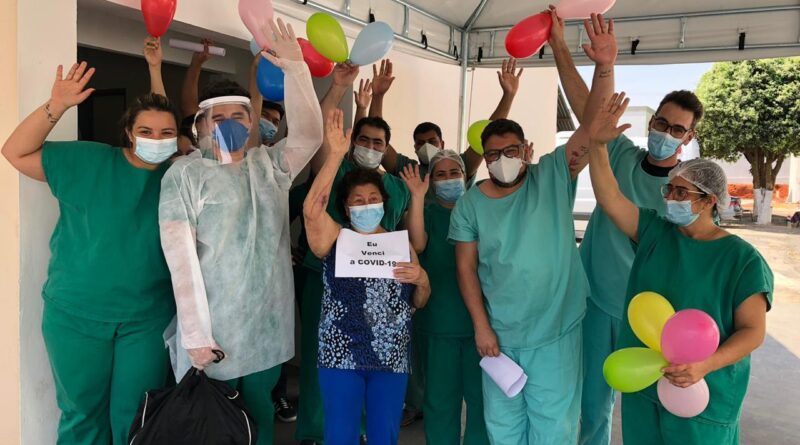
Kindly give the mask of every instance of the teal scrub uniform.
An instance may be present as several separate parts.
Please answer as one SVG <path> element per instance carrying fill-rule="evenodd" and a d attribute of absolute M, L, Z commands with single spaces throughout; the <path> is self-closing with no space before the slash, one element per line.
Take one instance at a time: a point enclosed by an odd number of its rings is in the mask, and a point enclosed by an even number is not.
<path fill-rule="evenodd" d="M 242 400 L 254 420 L 257 427 L 257 440 L 254 445 L 269 445 L 273 443 L 274 429 L 274 407 L 270 397 L 266 397 L 275 386 L 280 376 L 282 364 L 269 369 L 230 380 L 225 382 L 242 395 Z"/>
<path fill-rule="evenodd" d="M 572 212 L 575 196 L 575 182 L 570 176 L 565 148 L 561 147 L 542 157 L 538 164 L 528 166 L 525 180 L 517 191 L 503 198 L 492 199 L 485 196 L 479 186 L 471 188 L 457 203 L 452 215 L 449 237 L 452 242 L 478 242 L 478 274 L 490 323 L 497 336 L 500 350 L 518 363 L 529 377 L 522 392 L 511 400 L 484 376 L 484 411 L 489 437 L 492 444 L 563 444 L 577 442 L 583 365 L 580 326 L 585 310 L 589 287 L 576 247 Z"/>
<path fill-rule="evenodd" d="M 620 323 L 628 280 L 635 253 L 632 241 L 619 230 L 598 205 L 591 216 L 580 250 L 581 257 L 590 285 L 590 295 L 583 324 L 585 373 L 582 399 L 580 445 L 609 445 L 611 438 L 611 423 L 615 394 L 602 377 L 602 369 L 605 359 L 612 353 L 619 334 Z M 665 213 L 665 203 L 660 191 L 661 186 L 669 182 L 668 175 L 670 168 L 656 167 L 647 163 L 647 151 L 634 145 L 632 141 L 623 135 L 608 144 L 610 164 L 622 193 L 637 206 L 656 210 L 660 216 Z"/>
<path fill-rule="evenodd" d="M 42 331 L 55 382 L 57 402 L 62 413 L 58 429 L 58 445 L 125 445 L 131 424 L 145 391 L 165 386 L 169 368 L 168 356 L 163 340 L 163 333 L 175 312 L 171 281 L 161 247 L 158 222 L 158 206 L 161 180 L 168 166 L 163 165 L 152 171 L 132 167 L 121 149 L 93 142 L 45 142 L 42 153 L 42 164 L 49 187 L 59 203 L 60 215 L 50 242 L 51 254 L 47 280 L 43 289 L 44 307 Z"/>
<path fill-rule="evenodd" d="M 644 291 L 653 291 L 665 297 L 677 311 L 690 308 L 702 310 L 715 320 L 720 332 L 720 345 L 734 333 L 734 314 L 740 304 L 753 295 L 763 294 L 769 310 L 774 284 L 773 275 L 768 265 L 755 248 L 737 236 L 732 235 L 709 241 L 694 240 L 682 234 L 677 226 L 659 217 L 654 210 L 640 209 L 637 252 L 632 268 L 626 298 L 626 308 L 633 296 Z M 639 392 L 623 395 L 622 406 L 623 438 L 626 445 L 659 444 L 704 444 L 727 445 L 737 444 L 740 414 L 748 383 L 750 371 L 750 356 L 736 363 L 706 375 L 705 380 L 709 388 L 710 400 L 706 409 L 696 417 L 688 419 L 675 417 L 667 412 L 659 402 L 655 384 Z M 626 316 L 623 312 L 623 320 L 617 349 L 644 346 L 634 335 Z"/>
<path fill-rule="evenodd" d="M 462 403 L 467 403 L 466 424 L 463 441 L 465 445 L 488 444 L 484 415 L 481 372 L 471 319 L 458 288 L 454 246 L 447 240 L 452 210 L 437 203 L 427 204 L 424 212 L 425 230 L 429 238 L 426 249 L 419 255 L 420 263 L 429 276 L 432 293 L 428 303 L 414 314 L 415 334 L 420 333 L 420 343 L 424 343 L 423 372 L 425 379 L 424 394 L 425 434 L 427 444 L 456 445 L 461 444 L 461 429 Z"/>
<path fill-rule="evenodd" d="M 312 440 L 322 444 L 324 431 L 323 414 L 317 368 L 318 354 L 318 335 L 323 289 L 320 260 L 309 250 L 304 260 L 306 280 L 303 290 L 301 306 L 302 320 L 301 333 L 302 337 L 301 348 L 300 391 L 297 427 L 295 435 L 297 440 Z M 410 201 L 410 193 L 402 180 L 392 174 L 384 174 L 382 178 L 384 186 L 390 197 L 381 226 L 388 231 L 394 231 L 400 223 Z M 344 224 L 344 219 L 335 206 L 338 186 L 346 173 L 358 167 L 348 159 L 344 159 L 335 177 L 327 209 L 332 218 L 340 224 Z"/>

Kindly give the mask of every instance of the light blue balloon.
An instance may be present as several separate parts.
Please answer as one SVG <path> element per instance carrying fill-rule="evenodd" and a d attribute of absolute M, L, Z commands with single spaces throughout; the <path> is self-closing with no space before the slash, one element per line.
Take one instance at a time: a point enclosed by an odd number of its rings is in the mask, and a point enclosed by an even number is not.
<path fill-rule="evenodd" d="M 356 65 L 362 66 L 371 64 L 383 58 L 389 52 L 393 45 L 394 39 L 394 33 L 390 26 L 384 22 L 373 22 L 365 27 L 358 35 L 353 45 L 350 55 L 350 61 Z"/>
<path fill-rule="evenodd" d="M 261 52 L 261 49 L 255 39 L 250 40 L 250 50 L 252 54 L 254 56 Z"/>

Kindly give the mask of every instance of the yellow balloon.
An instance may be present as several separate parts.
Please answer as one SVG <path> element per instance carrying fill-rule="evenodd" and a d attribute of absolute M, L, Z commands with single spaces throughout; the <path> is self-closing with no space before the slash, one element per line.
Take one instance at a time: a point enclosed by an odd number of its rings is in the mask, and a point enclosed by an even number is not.
<path fill-rule="evenodd" d="M 634 297 L 631 301 L 628 307 L 628 319 L 632 329 L 638 338 L 646 345 L 650 348 L 661 353 L 661 337 L 662 331 L 668 319 L 674 315 L 675 311 L 671 304 L 662 296 L 654 292 L 642 292 Z"/>
<path fill-rule="evenodd" d="M 489 120 L 480 120 L 475 122 L 469 127 L 467 136 L 468 142 L 473 150 L 479 155 L 483 155 L 484 151 L 482 144 L 481 137 L 482 132 L 491 121 Z"/>

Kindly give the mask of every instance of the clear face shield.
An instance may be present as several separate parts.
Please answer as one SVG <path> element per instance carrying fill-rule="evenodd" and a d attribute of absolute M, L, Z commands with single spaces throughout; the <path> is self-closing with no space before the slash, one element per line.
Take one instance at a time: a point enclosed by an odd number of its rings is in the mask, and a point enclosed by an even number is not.
<path fill-rule="evenodd" d="M 214 159 L 225 165 L 243 159 L 252 124 L 253 112 L 249 98 L 242 96 L 224 96 L 205 100 L 199 104 L 199 109 L 195 116 L 192 130 L 198 142 L 198 147 L 205 158 Z"/>

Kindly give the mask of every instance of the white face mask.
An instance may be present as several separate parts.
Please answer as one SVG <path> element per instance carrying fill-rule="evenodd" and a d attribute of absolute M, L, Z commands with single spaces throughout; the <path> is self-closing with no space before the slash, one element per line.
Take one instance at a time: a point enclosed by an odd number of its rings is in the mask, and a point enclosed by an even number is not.
<path fill-rule="evenodd" d="M 524 162 L 518 158 L 509 158 L 501 154 L 501 157 L 497 160 L 488 165 L 488 172 L 498 181 L 505 184 L 510 184 L 517 180 L 520 174 L 520 169 Z"/>
<path fill-rule="evenodd" d="M 353 156 L 357 164 L 364 168 L 370 169 L 374 169 L 380 166 L 383 157 L 383 153 L 358 145 L 354 146 Z"/>
<path fill-rule="evenodd" d="M 439 148 L 429 143 L 426 143 L 418 149 L 416 153 L 418 157 L 421 164 L 428 165 L 435 154 L 441 150 Z"/>

